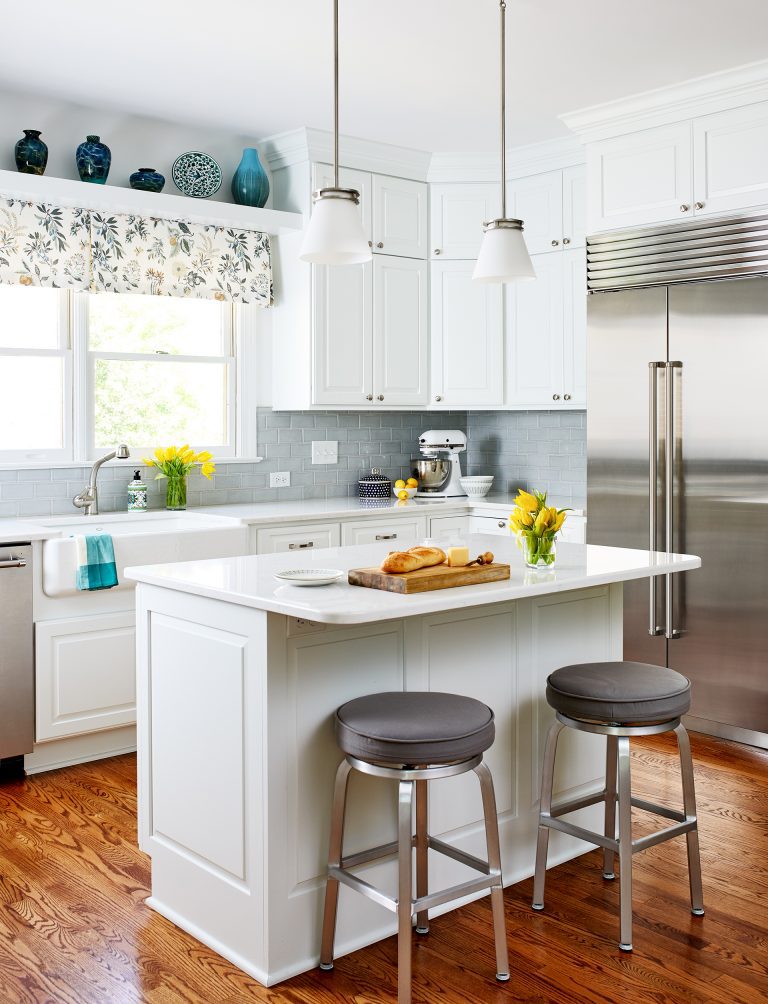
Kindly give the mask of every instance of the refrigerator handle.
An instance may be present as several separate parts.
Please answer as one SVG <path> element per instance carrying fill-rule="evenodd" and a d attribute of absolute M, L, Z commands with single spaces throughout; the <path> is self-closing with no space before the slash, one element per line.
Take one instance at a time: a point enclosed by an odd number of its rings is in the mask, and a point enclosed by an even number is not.
<path fill-rule="evenodd" d="M 666 425 L 665 429 L 666 443 L 665 466 L 665 522 L 666 552 L 674 552 L 675 543 L 674 524 L 674 511 L 675 501 L 674 484 L 676 457 L 675 448 L 675 369 L 682 369 L 682 361 L 669 361 L 665 364 L 666 394 Z M 665 636 L 668 641 L 680 638 L 680 632 L 674 628 L 674 607 L 673 574 L 666 574 L 666 593 Z"/>
<path fill-rule="evenodd" d="M 649 550 L 655 551 L 657 547 L 658 501 L 658 371 L 665 369 L 665 362 L 653 361 L 648 363 L 649 369 L 649 433 L 648 444 L 649 466 Z M 657 576 L 650 576 L 649 584 L 648 633 L 652 636 L 663 634 L 663 629 L 658 626 L 656 620 L 657 598 Z"/>

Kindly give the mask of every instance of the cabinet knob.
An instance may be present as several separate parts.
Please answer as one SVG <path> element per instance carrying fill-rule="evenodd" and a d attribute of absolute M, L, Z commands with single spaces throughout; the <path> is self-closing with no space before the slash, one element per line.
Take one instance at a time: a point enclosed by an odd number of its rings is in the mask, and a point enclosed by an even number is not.
<path fill-rule="evenodd" d="M 498 523 L 498 527 L 501 528 L 506 528 L 507 525 L 505 520 L 499 520 Z"/>
<path fill-rule="evenodd" d="M 373 242 L 369 240 L 368 242 L 368 246 L 372 248 L 373 244 Z"/>
<path fill-rule="evenodd" d="M 442 396 L 440 395 L 436 395 L 435 397 L 435 401 L 438 402 L 442 401 Z"/>
<path fill-rule="evenodd" d="M 567 393 L 565 394 L 564 395 L 564 400 L 566 401 L 570 401 L 571 399 L 571 394 Z"/>
<path fill-rule="evenodd" d="M 441 249 L 439 248 L 435 249 L 434 249 L 433 253 L 435 256 L 439 256 L 441 253 Z"/>
<path fill-rule="evenodd" d="M 571 243 L 571 239 L 566 237 L 564 237 L 562 242 L 565 247 Z"/>
<path fill-rule="evenodd" d="M 367 394 L 366 396 L 366 400 L 371 401 L 373 400 L 373 395 L 371 394 Z"/>
<path fill-rule="evenodd" d="M 377 397 L 377 398 L 379 401 L 383 401 L 384 400 L 384 396 L 383 394 L 379 394 Z"/>
<path fill-rule="evenodd" d="M 554 247 L 559 246 L 559 240 L 554 239 L 551 241 L 551 245 Z"/>
<path fill-rule="evenodd" d="M 382 249 L 384 246 L 383 242 L 377 242 L 376 246 L 378 249 Z"/>
<path fill-rule="evenodd" d="M 558 394 L 553 394 L 552 399 L 555 401 L 559 401 L 560 399 L 560 395 Z"/>
<path fill-rule="evenodd" d="M 695 210 L 701 210 L 705 207 L 705 203 L 701 202 L 696 202 L 694 206 Z"/>
<path fill-rule="evenodd" d="M 685 213 L 689 211 L 691 207 L 687 204 L 681 204 L 679 208 L 681 213 Z"/>

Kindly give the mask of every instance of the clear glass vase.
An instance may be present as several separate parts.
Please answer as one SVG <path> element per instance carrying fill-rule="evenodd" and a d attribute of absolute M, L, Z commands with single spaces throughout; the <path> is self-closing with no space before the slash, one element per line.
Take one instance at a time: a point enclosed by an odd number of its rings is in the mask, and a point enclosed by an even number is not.
<path fill-rule="evenodd" d="M 542 568 L 552 566 L 556 558 L 556 534 L 539 536 L 529 531 L 521 531 L 519 535 L 519 542 L 524 556 L 525 564 L 531 568 Z"/>
<path fill-rule="evenodd" d="M 169 475 L 167 478 L 166 495 L 166 509 L 174 511 L 185 510 L 187 505 L 187 480 L 185 475 Z"/>

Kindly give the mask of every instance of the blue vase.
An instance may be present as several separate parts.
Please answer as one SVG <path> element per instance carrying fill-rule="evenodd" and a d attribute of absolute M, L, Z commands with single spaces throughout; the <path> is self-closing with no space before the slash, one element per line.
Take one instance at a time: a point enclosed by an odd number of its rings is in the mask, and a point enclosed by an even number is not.
<path fill-rule="evenodd" d="M 130 175 L 129 181 L 131 188 L 138 190 L 158 193 L 162 191 L 165 183 L 165 177 L 153 168 L 140 168 Z"/>
<path fill-rule="evenodd" d="M 231 189 L 235 204 L 260 208 L 264 206 L 269 194 L 269 180 L 259 160 L 258 151 L 252 148 L 245 148 L 241 161 L 232 179 Z"/>
<path fill-rule="evenodd" d="M 81 181 L 99 184 L 105 184 L 108 176 L 111 163 L 111 151 L 106 145 L 100 142 L 99 136 L 89 135 L 86 140 L 77 147 L 76 156 L 76 163 Z"/>
<path fill-rule="evenodd" d="M 15 160 L 18 172 L 39 175 L 43 175 L 47 164 L 48 154 L 48 146 L 40 139 L 41 131 L 25 129 L 23 138 L 18 141 L 15 146 Z"/>

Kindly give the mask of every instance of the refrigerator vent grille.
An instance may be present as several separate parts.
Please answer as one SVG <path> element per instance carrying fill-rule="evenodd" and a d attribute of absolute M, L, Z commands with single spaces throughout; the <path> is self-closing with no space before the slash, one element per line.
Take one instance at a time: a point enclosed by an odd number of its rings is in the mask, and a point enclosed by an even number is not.
<path fill-rule="evenodd" d="M 742 216 L 646 229 L 634 229 L 590 237 L 587 241 L 587 288 L 591 292 L 754 275 L 768 274 L 768 212 L 757 215 Z"/>

